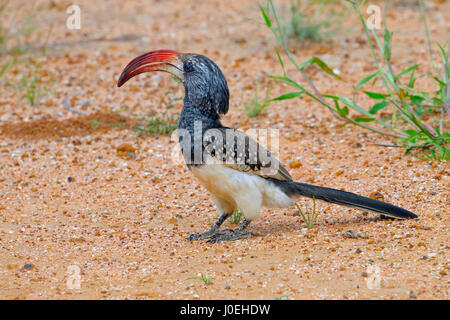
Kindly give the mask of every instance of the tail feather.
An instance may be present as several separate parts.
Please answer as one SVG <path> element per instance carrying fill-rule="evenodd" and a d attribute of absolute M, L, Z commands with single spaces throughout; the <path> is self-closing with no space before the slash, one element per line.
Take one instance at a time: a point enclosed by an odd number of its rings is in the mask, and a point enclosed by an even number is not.
<path fill-rule="evenodd" d="M 411 218 L 417 218 L 417 215 L 407 210 L 388 203 L 357 195 L 349 192 L 297 182 L 291 182 L 275 180 L 270 179 L 276 184 L 287 194 L 291 197 L 296 196 L 303 196 L 341 205 L 363 209 L 365 209 L 383 214 L 390 217 L 402 219 Z"/>

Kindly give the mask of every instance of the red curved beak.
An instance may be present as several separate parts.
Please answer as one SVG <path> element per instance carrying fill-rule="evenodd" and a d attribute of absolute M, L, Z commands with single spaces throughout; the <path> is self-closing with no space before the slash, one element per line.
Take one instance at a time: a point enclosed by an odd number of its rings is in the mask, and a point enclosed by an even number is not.
<path fill-rule="evenodd" d="M 183 69 L 183 63 L 180 58 L 183 53 L 171 50 L 157 50 L 155 51 L 151 51 L 135 58 L 127 65 L 120 76 L 117 86 L 120 87 L 133 77 L 144 72 L 155 71 L 164 71 L 170 73 L 182 81 L 184 80 Z"/>

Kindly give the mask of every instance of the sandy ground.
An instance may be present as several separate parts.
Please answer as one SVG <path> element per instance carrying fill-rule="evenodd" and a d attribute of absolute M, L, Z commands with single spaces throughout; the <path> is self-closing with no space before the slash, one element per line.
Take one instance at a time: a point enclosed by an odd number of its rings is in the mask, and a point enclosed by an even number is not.
<path fill-rule="evenodd" d="M 82 22 L 81 30 L 67 30 L 66 25 L 68 1 L 36 1 L 33 9 L 28 1 L 11 1 L 4 23 L 40 8 L 34 21 L 38 35 L 29 55 L 42 64 L 40 76 L 46 86 L 33 107 L 14 84 L 32 69 L 31 63 L 18 64 L 0 79 L 0 299 L 275 299 L 449 299 L 449 164 L 422 161 L 398 148 L 379 147 L 374 143 L 392 143 L 390 139 L 350 126 L 340 127 L 340 122 L 308 98 L 275 104 L 262 116 L 249 118 L 241 111 L 256 91 L 263 97 L 267 86 L 271 84 L 271 96 L 288 92 L 288 88 L 268 81 L 264 74 L 281 72 L 274 50 L 276 43 L 266 29 L 247 18 L 260 19 L 255 1 L 130 1 L 79 0 Z M 172 152 L 178 147 L 167 135 L 140 136 L 133 128 L 141 117 L 152 111 L 176 115 L 180 112 L 183 89 L 165 74 L 148 74 L 138 77 L 119 90 L 115 85 L 121 71 L 129 60 L 146 51 L 163 48 L 206 54 L 219 64 L 227 78 L 231 94 L 230 113 L 222 119 L 225 124 L 243 129 L 274 128 L 280 131 L 280 157 L 296 180 L 378 197 L 417 213 L 421 219 L 404 221 L 382 220 L 376 215 L 318 202 L 319 221 L 314 229 L 307 230 L 296 209 L 264 210 L 260 218 L 251 224 L 250 229 L 256 236 L 250 239 L 218 244 L 186 241 L 189 234 L 205 231 L 217 217 L 211 198 L 185 167 L 172 161 Z M 343 31 L 331 41 L 319 44 L 311 43 L 294 50 L 300 62 L 316 54 L 338 69 L 348 82 L 339 82 L 311 69 L 312 78 L 324 93 L 352 94 L 350 83 L 355 83 L 374 70 L 361 27 L 351 15 Z M 390 1 L 389 26 L 394 32 L 393 66 L 399 71 L 414 61 L 422 62 L 420 73 L 431 72 L 419 11 L 413 1 Z M 433 40 L 443 43 L 450 32 L 450 3 L 446 1 L 426 1 Z M 211 284 L 186 279 L 200 273 L 210 278 Z M 45 41 L 49 44 L 45 56 L 37 46 Z M 64 108 L 64 97 L 78 114 Z M 0 55 L 0 65 L 10 57 Z M 287 72 L 299 79 L 291 66 Z M 224 227 L 235 227 L 227 221 Z"/>

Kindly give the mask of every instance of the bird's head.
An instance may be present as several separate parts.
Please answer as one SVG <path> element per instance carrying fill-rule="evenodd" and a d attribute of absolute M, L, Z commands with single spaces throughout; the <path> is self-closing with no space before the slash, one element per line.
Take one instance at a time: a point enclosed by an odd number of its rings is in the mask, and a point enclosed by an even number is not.
<path fill-rule="evenodd" d="M 229 105 L 229 92 L 226 80 L 222 72 L 216 64 L 211 60 L 203 55 L 188 53 L 182 53 L 170 50 L 158 50 L 149 52 L 135 58 L 126 66 L 121 75 L 117 85 L 120 87 L 133 77 L 144 72 L 155 71 L 162 71 L 169 72 L 183 83 L 185 88 L 185 96 L 184 103 L 194 107 L 200 108 L 202 112 L 211 112 L 219 115 L 227 113 Z"/>

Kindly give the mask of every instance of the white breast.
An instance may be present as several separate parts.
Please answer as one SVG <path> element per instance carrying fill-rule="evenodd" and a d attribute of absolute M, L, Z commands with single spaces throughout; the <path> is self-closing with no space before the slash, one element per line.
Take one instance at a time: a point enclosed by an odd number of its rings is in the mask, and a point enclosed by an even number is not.
<path fill-rule="evenodd" d="M 263 206 L 274 207 L 284 207 L 291 206 L 293 202 L 288 196 L 272 183 L 259 176 L 229 168 L 217 162 L 210 158 L 204 165 L 190 167 L 193 173 L 207 190 L 217 197 L 222 198 L 241 210 L 246 218 L 251 220 L 259 216 L 261 207 Z"/>

